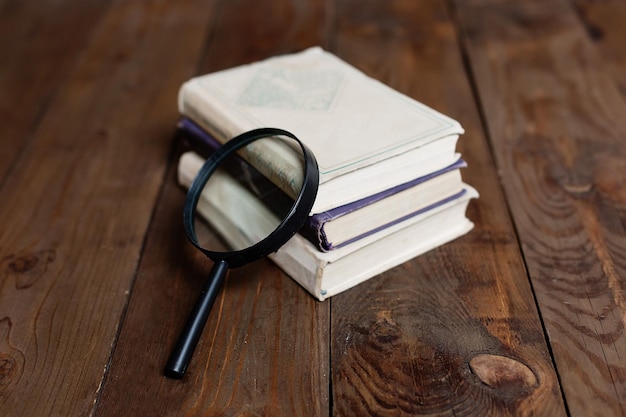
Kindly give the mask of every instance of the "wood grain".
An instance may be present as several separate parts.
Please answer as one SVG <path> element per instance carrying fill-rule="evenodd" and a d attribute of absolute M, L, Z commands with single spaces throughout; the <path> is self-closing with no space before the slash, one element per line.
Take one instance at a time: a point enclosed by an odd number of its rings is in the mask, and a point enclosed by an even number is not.
<path fill-rule="evenodd" d="M 58 93 L 68 80 L 68 75 L 78 61 L 80 54 L 110 1 L 93 1 L 77 3 L 69 0 L 45 4 L 34 4 L 34 2 L 13 2 L 5 5 L 0 12 L 0 39 L 4 40 L 0 45 L 0 54 L 3 68 L 0 72 L 0 136 L 0 188 L 7 173 L 36 133 L 40 120 L 47 111 Z"/>
<path fill-rule="evenodd" d="M 626 105 L 608 67 L 604 66 L 588 35 L 588 29 L 582 25 L 569 2 L 555 0 L 524 2 L 455 2 L 484 111 L 484 115 L 536 295 L 550 340 L 568 407 L 572 416 L 613 416 L 626 414 L 626 366 L 625 301 L 626 253 L 624 223 L 626 203 L 623 174 L 626 170 Z"/>
<path fill-rule="evenodd" d="M 230 271 L 224 288 L 216 302 L 186 375 L 181 381 L 165 379 L 163 368 L 172 347 L 210 269 L 211 262 L 203 258 L 186 242 L 182 225 L 183 190 L 176 184 L 173 161 L 149 234 L 128 311 L 96 415 L 100 416 L 135 415 L 186 416 L 326 416 L 329 412 L 329 361 L 328 340 L 331 304 L 318 302 L 269 261 L 264 260 Z M 299 2 L 279 1 L 263 4 L 253 1 L 225 1 L 216 5 L 215 17 L 211 24 L 210 42 L 203 57 L 200 71 L 204 73 L 325 42 L 327 14 L 324 4 L 312 0 Z M 134 388 L 139 374 L 142 384 Z"/>
<path fill-rule="evenodd" d="M 611 75 L 615 80 L 622 96 L 626 99 L 626 48 L 623 41 L 626 37 L 626 3 L 618 0 L 588 1 L 590 0 L 572 0 L 580 20 L 601 59 L 603 67 L 611 72 L 606 75 Z"/>
<path fill-rule="evenodd" d="M 470 206 L 469 217 L 476 222 L 476 229 L 464 237 L 391 270 L 332 299 L 332 336 L 333 416 L 362 415 L 391 416 L 418 415 L 441 416 L 566 415 L 557 380 L 520 253 L 493 165 L 463 66 L 453 23 L 443 2 L 392 1 L 384 3 L 343 1 L 338 9 L 338 54 L 394 87 L 460 120 L 466 130 L 458 147 L 470 164 L 463 174 L 465 180 L 480 189 L 481 197 Z M 372 50 L 386 52 L 372 55 Z"/>
<path fill-rule="evenodd" d="M 211 46 L 204 57 L 200 72 L 206 73 L 245 64 L 267 58 L 274 55 L 297 52 L 309 47 L 318 45 L 330 49 L 333 35 L 333 1 L 315 2 L 308 0 L 268 0 L 254 2 L 250 0 L 236 0 L 228 1 L 222 0 L 220 8 L 221 19 L 218 26 L 212 28 Z"/>
<path fill-rule="evenodd" d="M 163 3 L 150 1 L 138 3 L 117 2 L 101 16 L 81 50 L 76 50 L 76 64 L 67 70 L 67 81 L 49 104 L 37 127 L 31 142 L 6 179 L 0 203 L 0 343 L 2 350 L 2 382 L 0 386 L 0 410 L 7 416 L 38 415 L 63 416 L 90 415 L 99 392 L 134 275 L 144 237 L 164 173 L 176 112 L 174 106 L 178 86 L 192 71 L 199 47 L 197 31 L 205 28 L 205 8 L 196 2 Z"/>
<path fill-rule="evenodd" d="M 626 242 L 626 187 L 626 71 L 626 8 L 623 0 L 389 0 L 315 0 L 47 1 L 0 0 L 0 323 L 0 416 L 330 416 L 626 416 Z M 369 74 L 459 120 L 467 130 L 457 147 L 469 164 L 462 176 L 482 194 L 467 210 L 476 227 L 470 234 L 406 263 L 325 302 L 317 302 L 269 261 L 263 260 L 230 272 L 185 379 L 176 382 L 161 375 L 165 360 L 211 263 L 186 244 L 180 218 L 184 194 L 173 177 L 180 146 L 175 147 L 176 93 L 181 83 L 195 74 L 218 70 L 315 45 L 323 46 Z"/>

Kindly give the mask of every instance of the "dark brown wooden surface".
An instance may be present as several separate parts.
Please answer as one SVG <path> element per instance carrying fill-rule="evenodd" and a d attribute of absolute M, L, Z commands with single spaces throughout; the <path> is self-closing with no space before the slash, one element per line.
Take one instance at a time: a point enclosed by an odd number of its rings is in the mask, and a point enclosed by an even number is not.
<path fill-rule="evenodd" d="M 594 48 L 593 39 L 598 36 L 589 23 L 582 24 L 575 8 L 567 1 L 503 3 L 465 2 L 458 1 L 459 18 L 473 68 L 479 97 L 484 106 L 486 122 L 537 300 L 551 345 L 562 386 L 572 415 L 587 416 L 621 415 L 626 413 L 626 340 L 625 241 L 624 236 L 626 152 L 626 104 L 614 71 L 619 64 L 610 60 L 604 66 L 603 49 Z"/>
<path fill-rule="evenodd" d="M 480 0 L 174 1 L 7 1 L 0 1 L 0 235 L 0 416 L 502 416 L 626 416 L 626 186 L 626 6 L 622 0 Z M 162 375 L 163 364 L 211 263 L 187 246 L 180 221 L 184 193 L 175 182 L 177 89 L 188 77 L 304 48 L 319 44 L 371 75 L 459 120 L 466 130 L 458 146 L 469 166 L 462 174 L 482 194 L 467 210 L 476 227 L 471 233 L 322 303 L 316 301 L 268 260 L 230 272 L 185 379 L 173 382 Z"/>

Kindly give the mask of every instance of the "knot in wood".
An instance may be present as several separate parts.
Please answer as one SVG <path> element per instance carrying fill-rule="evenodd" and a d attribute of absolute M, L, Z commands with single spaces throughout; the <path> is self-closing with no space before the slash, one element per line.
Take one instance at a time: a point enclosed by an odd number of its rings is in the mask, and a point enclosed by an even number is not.
<path fill-rule="evenodd" d="M 30 255 L 20 256 L 13 259 L 9 262 L 8 266 L 11 271 L 17 273 L 24 273 L 32 269 L 37 265 L 39 259 L 36 255 L 32 254 Z"/>
<path fill-rule="evenodd" d="M 527 392 L 537 387 L 537 379 L 533 371 L 526 365 L 512 358 L 497 355 L 487 354 L 479 354 L 471 359 L 469 363 L 471 369 L 481 382 L 495 389 L 509 391 L 516 391 Z"/>
<path fill-rule="evenodd" d="M 16 360 L 11 356 L 3 352 L 0 352 L 0 386 L 7 385 L 11 382 L 11 378 L 17 366 Z"/>
<path fill-rule="evenodd" d="M 396 324 L 385 318 L 377 321 L 370 326 L 370 334 L 378 343 L 383 344 L 393 344 L 400 339 L 402 332 L 400 328 Z"/>
<path fill-rule="evenodd" d="M 57 253 L 53 250 L 41 250 L 36 252 L 18 254 L 9 256 L 3 260 L 5 264 L 4 268 L 8 272 L 16 276 L 16 285 L 17 289 L 26 289 L 33 285 L 46 271 L 50 263 L 54 261 Z"/>
<path fill-rule="evenodd" d="M 577 183 L 573 182 L 571 183 L 563 183 L 562 186 L 565 191 L 570 195 L 576 198 L 583 198 L 591 194 L 594 189 L 593 183 L 589 182 L 585 182 Z"/>

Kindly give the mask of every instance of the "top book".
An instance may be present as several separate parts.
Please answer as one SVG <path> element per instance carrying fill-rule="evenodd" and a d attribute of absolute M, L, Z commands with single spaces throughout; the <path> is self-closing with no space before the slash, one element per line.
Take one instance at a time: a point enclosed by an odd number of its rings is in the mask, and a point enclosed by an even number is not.
<path fill-rule="evenodd" d="M 379 192 L 450 165 L 459 157 L 455 153 L 456 140 L 463 130 L 458 122 L 368 76 L 320 47 L 314 47 L 298 53 L 274 57 L 262 61 L 193 78 L 182 85 L 179 94 L 179 112 L 191 119 L 222 143 L 243 132 L 260 127 L 277 127 L 292 132 L 314 152 L 320 169 L 320 185 L 317 198 L 311 213 L 318 213 Z M 271 179 L 276 175 L 295 179 L 296 187 L 302 170 L 294 161 L 272 153 L 255 155 L 253 165 Z"/>

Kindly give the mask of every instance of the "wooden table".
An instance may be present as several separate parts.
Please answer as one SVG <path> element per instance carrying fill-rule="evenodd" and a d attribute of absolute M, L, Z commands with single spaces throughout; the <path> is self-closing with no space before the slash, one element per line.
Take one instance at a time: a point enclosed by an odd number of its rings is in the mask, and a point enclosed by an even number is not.
<path fill-rule="evenodd" d="M 626 43 L 626 2 L 622 0 L 468 0 L 377 1 L 335 0 L 19 1 L 0 1 L 0 416 L 500 416 L 626 416 Z M 482 194 L 467 210 L 476 227 L 471 233 L 322 303 L 315 300 L 267 260 L 231 272 L 212 313 L 186 377 L 181 382 L 163 377 L 164 361 L 211 264 L 187 245 L 180 220 L 184 191 L 175 184 L 177 93 L 180 83 L 193 76 L 305 48 L 318 44 L 395 88 L 459 120 L 467 130 L 458 147 L 469 164 L 462 176 Z"/>

